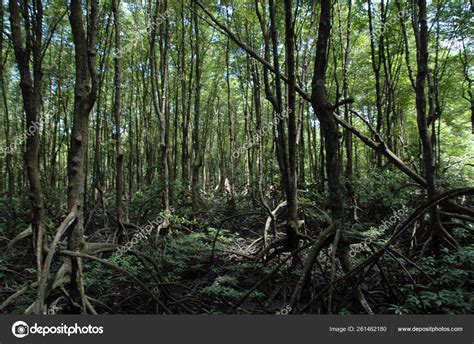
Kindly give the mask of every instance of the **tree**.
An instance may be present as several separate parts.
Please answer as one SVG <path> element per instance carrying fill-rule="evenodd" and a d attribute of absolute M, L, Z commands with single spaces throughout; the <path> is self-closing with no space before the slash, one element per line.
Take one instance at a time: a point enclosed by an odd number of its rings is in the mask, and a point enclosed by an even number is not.
<path fill-rule="evenodd" d="M 45 207 L 39 168 L 39 149 L 40 145 L 39 132 L 41 108 L 43 73 L 42 65 L 43 43 L 43 5 L 41 0 L 34 1 L 31 5 L 26 0 L 19 3 L 15 0 L 10 0 L 9 4 L 12 41 L 20 77 L 20 84 L 26 121 L 25 130 L 31 134 L 27 137 L 25 161 L 30 190 L 30 197 L 32 204 L 32 221 L 33 245 L 35 251 L 37 272 L 39 280 L 42 269 L 43 258 L 42 253 L 45 230 Z M 30 61 L 31 57 L 33 62 L 30 70 Z M 23 25 L 25 35 L 21 34 Z"/>
<path fill-rule="evenodd" d="M 69 229 L 68 242 L 68 249 L 73 252 L 79 253 L 85 244 L 84 235 L 84 212 L 86 167 L 86 154 L 88 139 L 89 116 L 97 98 L 98 84 L 98 78 L 95 64 L 98 11 L 98 0 L 92 0 L 88 9 L 87 32 L 84 26 L 84 21 L 82 11 L 82 4 L 80 0 L 71 0 L 69 19 L 71 26 L 75 51 L 75 74 L 73 126 L 71 134 L 71 140 L 68 155 L 68 214 L 56 231 L 55 242 Z M 84 292 L 84 285 L 82 269 L 82 261 L 80 257 L 71 257 L 71 270 L 70 274 L 71 296 L 73 300 L 78 300 L 72 306 L 72 311 L 86 312 L 86 298 Z M 41 275 L 36 304 L 36 313 L 40 314 L 45 312 L 44 307 L 44 301 L 52 259 L 55 251 L 50 249 L 44 263 L 44 267 Z M 74 305 L 79 305 L 79 309 Z"/>

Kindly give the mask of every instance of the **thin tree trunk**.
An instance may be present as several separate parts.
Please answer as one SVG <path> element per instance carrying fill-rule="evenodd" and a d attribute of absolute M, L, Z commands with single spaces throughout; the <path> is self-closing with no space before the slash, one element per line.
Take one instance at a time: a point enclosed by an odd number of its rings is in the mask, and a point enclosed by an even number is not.
<path fill-rule="evenodd" d="M 235 178 L 235 160 L 233 152 L 235 151 L 235 125 L 234 114 L 232 110 L 231 101 L 230 69 L 230 40 L 228 37 L 226 45 L 226 76 L 227 98 L 227 111 L 229 123 L 228 129 L 229 137 L 229 153 L 228 153 L 230 161 L 229 167 L 230 183 L 230 190 L 229 209 L 232 213 L 235 209 L 235 192 L 234 188 Z"/>
<path fill-rule="evenodd" d="M 331 12 L 329 0 L 321 0 L 321 12 L 316 49 L 315 66 L 312 83 L 312 105 L 321 125 L 321 131 L 325 139 L 326 169 L 333 219 L 341 219 L 343 214 L 343 208 L 340 184 L 340 169 L 338 164 L 339 138 L 339 134 L 335 120 L 332 114 L 334 107 L 328 100 L 325 85 L 327 62 L 327 55 L 330 32 L 330 16 Z"/>
<path fill-rule="evenodd" d="M 121 41 L 120 36 L 121 32 L 120 17 L 120 0 L 112 0 L 112 8 L 114 20 L 114 41 L 115 45 L 114 66 L 114 97 L 113 110 L 115 122 L 115 150 L 116 156 L 115 177 L 115 203 L 117 220 L 120 232 L 124 220 L 123 209 L 123 194 L 124 190 L 123 167 L 123 160 L 124 156 L 121 141 L 121 71 Z"/>
<path fill-rule="evenodd" d="M 428 198 L 432 198 L 437 194 L 435 175 L 436 166 L 435 165 L 435 158 L 427 120 L 427 116 L 426 109 L 427 105 L 425 93 L 425 83 L 429 75 L 428 58 L 428 34 L 427 11 L 426 0 L 418 0 L 418 19 L 417 23 L 419 26 L 416 31 L 418 43 L 417 66 L 418 69 L 416 79 L 416 99 L 417 123 L 421 144 L 424 176 L 427 184 L 427 194 Z M 436 209 L 430 210 L 430 223 L 435 253 L 439 251 L 439 238 L 441 231 L 439 220 L 439 215 Z"/>
<path fill-rule="evenodd" d="M 5 146 L 7 149 L 10 145 L 10 129 L 9 108 L 7 98 L 5 83 L 4 72 L 4 68 L 6 64 L 8 54 L 6 54 L 4 58 L 3 46 L 3 42 L 4 38 L 3 34 L 0 37 L 0 81 L 1 87 L 3 108 L 5 116 L 4 119 L 5 141 Z M 13 155 L 11 151 L 8 150 L 4 154 L 6 159 L 7 179 L 8 179 L 7 186 L 7 196 L 8 204 L 12 205 L 12 204 L 12 200 L 15 190 L 15 181 L 13 167 Z M 0 6 L 0 28 L 3 33 L 4 28 L 4 9 L 3 2 Z M 14 210 L 12 206 L 10 207 Z"/>
<path fill-rule="evenodd" d="M 154 108 L 159 120 L 160 126 L 160 135 L 161 163 L 164 187 L 163 190 L 163 205 L 165 211 L 169 211 L 170 203 L 169 161 L 168 132 L 168 125 L 169 123 L 167 110 L 168 72 L 167 64 L 168 58 L 169 33 L 168 20 L 166 17 L 164 28 L 158 23 L 158 18 L 160 14 L 160 2 L 156 2 L 153 18 L 153 24 L 150 34 L 151 38 L 150 43 L 150 54 L 151 74 L 153 98 L 153 102 Z M 160 33 L 160 63 L 159 70 L 156 58 L 156 39 L 157 31 L 159 27 L 165 31 Z M 159 91 L 158 70 L 160 73 L 161 88 Z M 166 12 L 166 3 L 165 1 L 163 11 Z"/>
<path fill-rule="evenodd" d="M 44 198 L 40 179 L 39 160 L 39 148 L 40 144 L 39 133 L 39 127 L 42 99 L 42 83 L 43 79 L 42 62 L 42 55 L 43 5 L 41 0 L 37 0 L 31 5 L 25 0 L 19 5 L 17 0 L 9 0 L 11 32 L 12 41 L 20 77 L 20 85 L 23 102 L 23 107 L 26 115 L 25 130 L 30 133 L 27 138 L 25 159 L 26 169 L 30 190 L 30 197 L 32 204 L 32 215 L 33 243 L 35 251 L 37 274 L 39 281 L 42 268 L 42 258 L 43 238 L 45 230 L 45 211 Z M 26 34 L 25 43 L 22 38 L 22 21 Z M 30 68 L 30 60 L 32 54 L 32 72 Z"/>
<path fill-rule="evenodd" d="M 369 23 L 370 39 L 371 55 L 372 67 L 374 74 L 375 79 L 376 101 L 377 116 L 376 117 L 376 132 L 381 133 L 383 121 L 382 98 L 380 80 L 380 69 L 381 65 L 380 60 L 380 55 L 381 53 L 380 48 L 383 44 L 378 43 L 379 49 L 378 56 L 376 59 L 375 50 L 375 42 L 382 42 L 383 38 L 383 32 L 379 33 L 382 37 L 378 37 L 377 33 L 374 29 L 373 17 L 372 10 L 372 1 L 370 0 L 368 2 L 368 11 Z M 380 168 L 382 164 L 381 155 L 376 155 L 377 162 L 377 166 Z M 382 1 L 382 7 L 383 5 L 383 0 Z"/>
<path fill-rule="evenodd" d="M 193 21 L 194 25 L 195 45 L 194 44 L 195 52 L 195 75 L 196 79 L 195 86 L 194 112 L 192 136 L 192 178 L 191 182 L 192 202 L 193 211 L 198 211 L 200 201 L 199 188 L 199 175 L 202 164 L 200 148 L 200 110 L 201 88 L 201 69 L 202 61 L 200 47 L 200 37 L 199 20 L 195 6 L 194 5 Z"/>
<path fill-rule="evenodd" d="M 284 0 L 285 14 L 285 39 L 286 63 L 288 79 L 288 91 L 287 95 L 288 103 L 287 109 L 288 121 L 288 168 L 286 184 L 286 192 L 288 215 L 286 230 L 287 242 L 288 248 L 292 251 L 296 249 L 299 241 L 297 233 L 299 227 L 298 216 L 297 183 L 297 134 L 296 91 L 296 83 L 294 49 L 294 22 L 292 16 L 293 9 L 292 0 Z"/>
<path fill-rule="evenodd" d="M 71 0 L 69 17 L 75 50 L 75 71 L 76 77 L 73 122 L 70 147 L 68 154 L 68 209 L 70 214 L 74 214 L 75 221 L 68 237 L 68 250 L 76 252 L 80 252 L 84 244 L 84 211 L 86 168 L 86 156 L 88 141 L 89 116 L 97 98 L 98 84 L 97 72 L 95 68 L 96 42 L 98 10 L 98 0 L 91 0 L 87 23 L 87 34 L 84 28 L 82 5 L 81 0 Z M 84 289 L 82 274 L 82 263 L 79 257 L 71 257 L 71 296 L 82 308 L 74 310 L 86 313 Z"/>

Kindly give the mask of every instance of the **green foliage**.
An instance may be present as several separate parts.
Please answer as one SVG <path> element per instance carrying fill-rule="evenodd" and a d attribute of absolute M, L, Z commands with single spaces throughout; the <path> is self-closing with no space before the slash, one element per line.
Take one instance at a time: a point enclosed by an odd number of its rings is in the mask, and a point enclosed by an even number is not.
<path fill-rule="evenodd" d="M 153 214 L 158 214 L 163 208 L 160 199 L 159 195 L 163 188 L 163 183 L 159 181 L 155 181 L 150 185 L 148 185 L 135 193 L 132 198 L 129 204 L 130 211 L 135 214 L 143 214 L 140 218 L 140 222 L 145 222 L 148 220 L 153 220 Z"/>
<path fill-rule="evenodd" d="M 184 235 L 180 233 L 174 236 L 164 237 L 162 242 L 160 251 L 152 251 L 148 253 L 156 258 L 164 272 L 166 277 L 172 280 L 178 280 L 182 279 L 182 275 L 193 275 L 201 273 L 205 270 L 202 261 L 210 257 L 210 244 L 204 233 L 196 232 Z"/>
<path fill-rule="evenodd" d="M 385 170 L 383 171 L 375 171 L 362 178 L 356 182 L 358 195 L 362 206 L 376 205 L 380 211 L 388 211 L 393 208 L 398 208 L 405 204 L 406 204 L 406 197 L 410 195 L 410 191 L 400 190 L 406 181 L 405 177 L 399 173 L 392 170 Z M 401 192 L 394 193 L 399 190 Z"/>
<path fill-rule="evenodd" d="M 440 313 L 471 314 L 474 308 L 473 299 L 474 284 L 470 278 L 472 274 L 472 261 L 474 261 L 474 246 L 470 246 L 461 249 L 457 252 L 451 253 L 445 250 L 439 261 L 432 257 L 425 257 L 421 259 L 420 266 L 424 272 L 432 278 L 432 281 L 427 281 L 423 274 L 417 269 L 413 268 L 409 270 L 410 274 L 416 279 L 423 280 L 423 284 L 406 284 L 400 288 L 407 296 L 405 303 L 401 305 L 390 305 L 392 306 L 388 309 L 396 314 L 422 314 Z"/>
<path fill-rule="evenodd" d="M 206 287 L 202 289 L 202 293 L 211 296 L 217 296 L 236 300 L 240 298 L 248 292 L 244 290 L 240 291 L 232 287 L 227 286 L 220 283 L 215 283 L 210 286 Z M 263 293 L 257 291 L 253 291 L 249 296 L 249 298 L 257 298 L 265 296 Z"/>

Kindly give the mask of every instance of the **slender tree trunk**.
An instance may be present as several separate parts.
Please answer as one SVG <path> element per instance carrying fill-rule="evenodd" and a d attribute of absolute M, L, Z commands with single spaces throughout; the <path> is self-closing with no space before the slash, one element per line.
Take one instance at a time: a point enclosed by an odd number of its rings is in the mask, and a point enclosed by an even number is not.
<path fill-rule="evenodd" d="M 190 112 L 190 101 L 191 95 L 190 88 L 188 89 L 185 76 L 186 74 L 186 60 L 185 37 L 185 30 L 186 26 L 185 22 L 184 5 L 184 0 L 181 4 L 181 38 L 179 54 L 180 55 L 181 75 L 181 98 L 182 120 L 181 128 L 182 128 L 181 162 L 182 185 L 189 186 L 190 157 L 188 139 L 189 134 Z M 191 61 L 189 71 L 189 85 L 191 85 L 192 81 L 193 70 L 192 55 L 191 56 Z"/>
<path fill-rule="evenodd" d="M 167 52 L 169 47 L 169 22 L 166 17 L 164 27 L 157 22 L 160 15 L 160 1 L 155 6 L 153 17 L 153 23 L 150 35 L 150 54 L 151 74 L 153 98 L 153 102 L 154 108 L 160 123 L 160 136 L 161 164 L 164 187 L 163 190 L 163 202 L 164 210 L 169 212 L 170 202 L 169 162 L 169 148 L 168 127 L 169 123 L 167 102 L 168 90 L 168 65 L 167 67 L 168 56 Z M 159 69 L 156 59 L 156 39 L 158 29 L 160 29 L 160 62 Z M 163 13 L 166 12 L 167 3 L 165 1 Z M 160 78 L 158 76 L 158 70 L 160 73 Z M 158 81 L 160 79 L 161 85 Z"/>
<path fill-rule="evenodd" d="M 80 252 L 84 244 L 84 211 L 86 168 L 86 156 L 88 141 L 89 116 L 97 98 L 98 80 L 95 64 L 98 8 L 98 0 L 91 0 L 88 14 L 87 34 L 84 25 L 82 5 L 81 0 L 71 0 L 69 17 L 75 50 L 75 75 L 76 75 L 73 122 L 70 147 L 68 154 L 68 209 L 70 214 L 74 214 L 75 220 L 68 238 L 68 250 L 76 252 Z M 80 258 L 74 256 L 71 260 L 71 296 L 81 307 L 78 311 L 85 313 L 85 299 L 82 275 L 82 262 Z"/>
<path fill-rule="evenodd" d="M 378 44 L 379 48 L 378 57 L 376 58 L 375 50 L 375 46 L 376 42 L 383 42 L 383 32 L 379 33 L 382 37 L 378 37 L 377 33 L 374 29 L 373 17 L 372 10 L 372 1 L 370 0 L 368 2 L 369 27 L 370 35 L 371 59 L 372 63 L 372 67 L 374 74 L 375 79 L 376 101 L 377 116 L 376 117 L 376 132 L 381 133 L 383 121 L 382 97 L 380 81 L 380 69 L 381 65 L 380 60 L 380 48 L 384 44 Z M 382 162 L 381 155 L 376 155 L 377 165 L 380 169 Z"/>
<path fill-rule="evenodd" d="M 0 83 L 1 87 L 3 108 L 5 116 L 4 119 L 5 141 L 5 146 L 7 150 L 10 145 L 10 129 L 9 108 L 8 104 L 5 84 L 4 69 L 7 60 L 7 56 L 4 57 L 3 46 L 3 42 L 4 38 L 3 34 L 0 37 Z M 4 154 L 6 159 L 7 179 L 7 196 L 8 204 L 13 205 L 12 204 L 12 200 L 15 190 L 15 182 L 13 166 L 13 154 L 9 150 Z M 0 6 L 0 28 L 3 33 L 4 28 L 4 8 L 3 2 Z M 12 205 L 11 210 L 14 210 Z"/>
<path fill-rule="evenodd" d="M 339 134 L 336 121 L 333 115 L 334 107 L 328 100 L 325 84 L 329 43 L 331 28 L 331 0 L 322 0 L 316 48 L 315 65 L 312 83 L 312 93 L 311 100 L 314 111 L 320 122 L 320 129 L 324 137 L 326 157 L 326 169 L 328 181 L 329 197 L 329 201 L 333 222 L 336 232 L 333 242 L 333 247 L 330 284 L 334 281 L 335 275 L 336 251 L 338 247 L 340 235 L 344 221 L 344 212 L 341 185 L 340 184 L 340 168 L 338 156 L 339 148 Z M 328 312 L 332 313 L 332 286 L 329 291 L 328 302 Z M 346 254 L 347 249 L 342 248 L 342 259 Z"/>
<path fill-rule="evenodd" d="M 105 72 L 105 63 L 109 54 L 109 44 L 106 44 L 106 52 L 102 57 L 99 64 L 99 68 L 101 72 L 101 76 L 99 80 L 97 104 L 97 110 L 95 128 L 94 146 L 93 163 L 93 189 L 94 187 L 92 200 L 95 200 L 95 190 L 98 191 L 103 208 L 105 208 L 105 200 L 103 186 L 104 188 L 104 178 L 102 166 L 102 148 L 101 139 L 102 117 L 104 116 L 102 112 L 103 86 L 106 77 Z M 105 36 L 107 43 L 109 42 L 109 20 L 107 23 Z M 103 220 L 107 221 L 106 216 Z M 108 227 L 107 222 L 106 223 L 106 227 Z"/>
<path fill-rule="evenodd" d="M 343 213 L 343 206 L 340 182 L 340 167 L 338 163 L 339 139 L 339 134 L 335 120 L 332 114 L 334 108 L 327 98 L 327 93 L 325 85 L 326 71 L 328 62 L 327 57 L 328 45 L 331 27 L 330 22 L 331 15 L 330 0 L 321 0 L 321 12 L 316 49 L 315 66 L 312 83 L 312 105 L 321 125 L 321 131 L 324 138 L 325 151 L 326 155 L 326 169 L 332 214 L 334 219 L 342 219 Z"/>
<path fill-rule="evenodd" d="M 474 135 L 474 93 L 472 89 L 473 80 L 470 76 L 469 71 L 469 65 L 468 50 L 465 45 L 464 39 L 463 37 L 462 42 L 463 49 L 461 56 L 461 61 L 463 68 L 464 79 L 467 83 L 467 92 L 466 90 L 467 95 L 463 94 L 463 98 L 468 101 L 470 105 L 471 117 L 471 131 Z"/>
<path fill-rule="evenodd" d="M 115 201 L 117 221 L 120 230 L 124 220 L 123 207 L 124 180 L 123 173 L 123 161 L 124 157 L 121 140 L 121 70 L 121 41 L 120 36 L 121 32 L 120 15 L 120 0 L 112 0 L 112 8 L 114 20 L 114 40 L 115 44 L 114 67 L 114 97 L 113 110 L 115 122 L 115 150 L 116 156 L 115 177 Z"/>
<path fill-rule="evenodd" d="M 234 211 L 236 206 L 235 201 L 235 192 L 234 188 L 235 178 L 235 160 L 234 156 L 235 146 L 235 123 L 234 114 L 232 110 L 231 101 L 231 94 L 230 71 L 230 40 L 228 37 L 226 48 L 226 75 L 227 97 L 227 111 L 229 123 L 228 129 L 229 137 L 229 151 L 228 155 L 230 160 L 229 166 L 230 188 L 229 208 L 230 212 Z"/>
<path fill-rule="evenodd" d="M 436 169 L 434 151 L 427 121 L 427 105 L 425 91 L 425 83 L 430 73 L 428 63 L 428 33 L 427 10 L 426 0 L 418 0 L 418 19 L 417 23 L 419 26 L 416 31 L 418 44 L 417 65 L 418 69 L 416 79 L 416 99 L 417 121 L 418 130 L 421 142 L 422 158 L 424 175 L 427 185 L 427 194 L 428 198 L 433 198 L 437 193 L 435 173 Z M 439 254 L 440 244 L 440 239 L 442 236 L 442 230 L 437 209 L 430 210 L 430 218 L 431 236 L 433 243 L 434 252 Z"/>
<path fill-rule="evenodd" d="M 26 146 L 25 162 L 30 191 L 30 197 L 33 209 L 32 214 L 33 244 L 35 251 L 37 272 L 39 281 L 42 268 L 42 258 L 43 238 L 45 230 L 45 211 L 44 198 L 40 179 L 39 160 L 39 148 L 40 144 L 39 133 L 40 118 L 42 99 L 42 83 L 43 79 L 42 62 L 42 55 L 43 5 L 41 0 L 37 0 L 30 4 L 25 0 L 21 1 L 21 9 L 17 0 L 9 0 L 11 32 L 12 41 L 20 77 L 20 85 L 23 102 L 23 106 L 26 116 L 25 131 L 29 133 L 27 137 Z M 25 42 L 23 42 L 22 23 L 26 34 Z M 32 70 L 30 70 L 30 60 L 32 56 Z"/>
<path fill-rule="evenodd" d="M 201 89 L 201 76 L 202 72 L 201 69 L 202 61 L 200 47 L 200 36 L 199 19 L 197 13 L 196 5 L 194 3 L 194 12 L 193 17 L 195 41 L 194 47 L 195 49 L 195 75 L 196 79 L 195 86 L 194 112 L 192 136 L 192 178 L 191 183 L 192 201 L 193 211 L 198 211 L 200 201 L 199 188 L 199 175 L 202 164 L 200 148 L 200 111 Z"/>
<path fill-rule="evenodd" d="M 343 35 L 340 4 L 338 0 L 337 7 L 339 23 L 339 37 L 342 57 L 341 61 L 342 67 L 342 90 L 343 100 L 348 100 L 349 96 L 348 70 L 349 60 L 351 25 L 351 20 L 352 0 L 348 0 L 348 7 L 347 24 L 344 42 Z M 348 131 L 344 131 L 344 142 L 346 154 L 346 164 L 344 173 L 346 180 L 345 184 L 348 195 L 351 200 L 353 205 L 355 206 L 355 197 L 353 187 L 353 169 L 352 134 Z M 344 102 L 344 120 L 350 124 L 351 116 L 349 109 L 349 102 Z"/>
<path fill-rule="evenodd" d="M 288 215 L 288 222 L 286 230 L 287 242 L 289 249 L 293 250 L 297 248 L 299 240 L 297 236 L 297 232 L 299 227 L 298 216 L 297 183 L 297 133 L 296 92 L 295 88 L 296 84 L 294 46 L 294 24 L 292 16 L 293 9 L 292 0 L 284 0 L 285 14 L 285 40 L 286 62 L 288 81 L 288 94 L 287 92 L 288 105 L 286 110 L 288 117 L 288 168 L 286 184 L 286 192 Z"/>

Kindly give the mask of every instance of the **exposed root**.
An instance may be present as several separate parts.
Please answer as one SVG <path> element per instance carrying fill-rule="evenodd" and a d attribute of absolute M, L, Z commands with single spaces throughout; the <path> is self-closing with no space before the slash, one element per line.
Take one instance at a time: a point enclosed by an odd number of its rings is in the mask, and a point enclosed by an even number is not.
<path fill-rule="evenodd" d="M 268 240 L 268 231 L 270 227 L 271 224 L 273 223 L 274 228 L 273 235 L 276 236 L 276 224 L 277 214 L 279 210 L 285 206 L 286 206 L 287 202 L 285 201 L 279 204 L 278 204 L 276 208 L 270 213 L 266 221 L 263 233 L 263 247 L 265 248 L 267 244 Z"/>
<path fill-rule="evenodd" d="M 286 257 L 266 276 L 258 282 L 249 290 L 236 302 L 232 308 L 231 312 L 234 313 L 236 309 L 240 306 L 245 299 L 262 284 L 270 278 L 285 265 L 288 260 L 303 250 L 309 247 L 314 243 L 312 242 L 306 244 L 301 246 Z"/>
<path fill-rule="evenodd" d="M 33 233 L 32 226 L 31 223 L 28 227 L 28 228 L 21 232 L 14 238 L 8 243 L 5 253 L 7 253 L 11 248 L 11 247 L 19 241 L 20 241 L 32 235 Z"/>
<path fill-rule="evenodd" d="M 464 188 L 449 191 L 442 193 L 420 205 L 403 223 L 398 226 L 395 232 L 392 236 L 378 251 L 367 258 L 349 271 L 344 275 L 324 287 L 301 308 L 300 311 L 304 311 L 306 309 L 317 300 L 333 285 L 343 280 L 350 278 L 359 272 L 363 272 L 366 267 L 369 269 L 364 273 L 367 274 L 377 261 L 404 232 L 408 229 L 427 211 L 448 199 L 450 199 L 464 195 L 474 195 L 474 188 Z"/>
<path fill-rule="evenodd" d="M 7 298 L 0 306 L 0 312 L 2 312 L 5 308 L 11 304 L 18 298 L 24 294 L 29 290 L 38 286 L 38 282 L 34 282 L 30 284 L 23 287 Z"/>
<path fill-rule="evenodd" d="M 61 238 L 67 230 L 74 222 L 76 219 L 77 213 L 77 209 L 73 208 L 72 210 L 66 217 L 56 231 L 56 234 L 50 246 L 46 259 L 45 258 L 43 269 L 41 273 L 38 289 L 36 309 L 35 312 L 37 314 L 44 314 L 44 302 L 49 272 L 56 249 L 59 244 Z"/>
<path fill-rule="evenodd" d="M 336 229 L 334 225 L 331 225 L 321 234 L 317 241 L 313 243 L 309 253 L 305 260 L 303 272 L 300 277 L 297 283 L 289 302 L 290 308 L 294 309 L 296 304 L 300 298 L 301 292 L 306 281 L 309 275 L 321 249 L 325 246 L 330 244 L 331 239 L 335 233 Z"/>

